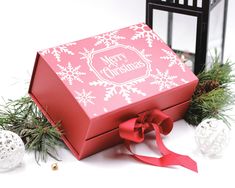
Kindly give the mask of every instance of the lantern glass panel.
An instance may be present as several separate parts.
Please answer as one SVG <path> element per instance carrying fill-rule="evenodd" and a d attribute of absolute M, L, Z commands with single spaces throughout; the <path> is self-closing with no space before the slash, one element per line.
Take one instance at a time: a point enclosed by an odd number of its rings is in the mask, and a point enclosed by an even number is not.
<path fill-rule="evenodd" d="M 208 40 L 208 44 L 207 49 L 208 47 L 207 56 L 207 65 L 210 65 L 211 59 L 215 54 L 215 48 L 217 53 L 217 54 L 221 56 L 222 50 L 223 34 L 224 8 L 224 0 L 220 0 L 218 4 L 216 4 L 213 8 L 213 4 L 210 11 L 209 22 Z"/>
<path fill-rule="evenodd" d="M 173 13 L 166 11 L 158 10 L 154 9 L 156 10 L 153 10 L 153 29 L 162 39 L 165 42 L 177 53 L 186 64 L 189 67 L 193 70 L 194 66 L 196 47 L 196 43 L 197 21 L 197 17 L 183 14 Z M 169 14 L 173 15 L 172 16 L 172 25 L 170 21 L 168 24 L 169 17 Z M 169 31 L 169 27 L 171 27 L 172 28 L 170 34 Z M 168 35 L 170 35 L 170 39 L 169 40 Z"/>
<path fill-rule="evenodd" d="M 153 29 L 160 37 L 165 43 L 167 43 L 167 39 L 168 25 L 168 13 L 167 11 L 155 10 L 157 9 L 153 10 Z"/>

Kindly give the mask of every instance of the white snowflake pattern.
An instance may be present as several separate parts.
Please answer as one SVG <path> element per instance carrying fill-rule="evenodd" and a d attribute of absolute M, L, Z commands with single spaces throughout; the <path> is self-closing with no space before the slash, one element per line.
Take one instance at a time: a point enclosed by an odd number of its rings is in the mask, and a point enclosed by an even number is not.
<path fill-rule="evenodd" d="M 172 67 L 174 65 L 178 65 L 184 73 L 185 71 L 185 65 L 172 51 L 167 51 L 169 50 L 162 49 L 162 51 L 167 55 L 159 58 L 169 61 L 169 63 L 168 67 Z"/>
<path fill-rule="evenodd" d="M 72 85 L 74 80 L 76 80 L 82 83 L 83 83 L 83 80 L 79 77 L 87 74 L 83 72 L 80 72 L 79 70 L 81 66 L 78 66 L 73 68 L 70 62 L 68 62 L 67 67 L 63 67 L 62 65 L 58 64 L 56 65 L 60 68 L 60 72 L 55 73 L 59 76 L 60 76 L 61 80 L 67 80 L 70 86 L 71 85 Z"/>
<path fill-rule="evenodd" d="M 158 36 L 157 34 L 152 31 L 154 30 L 149 29 L 147 25 L 142 23 L 143 24 L 132 25 L 134 26 L 128 27 L 136 32 L 135 33 L 131 38 L 133 40 L 135 40 L 143 38 L 143 39 L 145 38 L 147 43 L 149 47 L 152 47 L 153 42 L 156 38 L 156 40 L 160 40 L 162 43 L 162 41 Z"/>
<path fill-rule="evenodd" d="M 108 82 L 103 80 L 99 80 L 91 82 L 90 83 L 91 86 L 101 86 L 105 87 L 105 91 L 106 91 L 104 98 L 105 101 L 109 101 L 109 99 L 113 97 L 115 95 L 120 95 L 125 99 L 127 103 L 132 103 L 130 95 L 132 94 L 130 93 L 135 93 L 144 96 L 146 96 L 146 93 L 142 92 L 142 91 L 135 87 L 134 86 L 138 83 L 145 81 L 145 79 L 134 81 L 130 83 L 122 84 L 116 84 Z"/>
<path fill-rule="evenodd" d="M 144 49 L 140 51 L 140 55 L 141 53 L 142 57 L 146 58 L 150 63 L 151 61 L 149 59 L 149 57 L 153 56 L 150 54 L 146 54 L 145 49 Z"/>
<path fill-rule="evenodd" d="M 83 48 L 84 50 L 84 52 L 79 52 L 79 53 L 82 57 L 79 59 L 87 59 L 92 58 L 92 56 L 94 52 L 94 48 L 90 50 L 90 51 L 85 48 Z"/>
<path fill-rule="evenodd" d="M 81 105 L 81 103 L 86 107 L 90 102 L 90 104 L 94 104 L 93 100 L 97 97 L 91 95 L 92 93 L 91 91 L 87 92 L 86 93 L 85 89 L 82 89 L 82 92 L 75 91 L 75 93 L 78 95 L 75 97 Z"/>
<path fill-rule="evenodd" d="M 117 35 L 117 32 L 119 31 L 111 31 L 113 32 L 103 33 L 105 34 L 95 36 L 94 38 L 97 39 L 97 43 L 96 41 L 95 46 L 97 46 L 101 44 L 103 44 L 107 47 L 110 47 L 112 45 L 116 45 L 118 44 L 118 40 L 123 39 L 125 39 L 125 37 Z"/>
<path fill-rule="evenodd" d="M 151 74 L 151 77 L 153 77 L 154 81 L 149 84 L 156 85 L 160 86 L 159 87 L 159 91 L 161 91 L 165 89 L 169 89 L 175 86 L 178 86 L 178 84 L 173 81 L 173 80 L 177 78 L 177 76 L 171 76 L 169 75 L 169 71 L 167 70 L 164 72 L 163 73 L 161 72 L 157 69 L 156 68 L 157 74 L 155 75 Z"/>
<path fill-rule="evenodd" d="M 61 54 L 64 53 L 70 55 L 74 55 L 74 53 L 70 50 L 68 48 L 69 46 L 73 46 L 77 44 L 74 42 L 70 42 L 72 43 L 69 43 L 62 45 L 52 48 L 47 49 L 40 52 L 43 56 L 48 55 L 46 54 L 50 54 L 54 56 L 58 62 L 61 62 Z"/>

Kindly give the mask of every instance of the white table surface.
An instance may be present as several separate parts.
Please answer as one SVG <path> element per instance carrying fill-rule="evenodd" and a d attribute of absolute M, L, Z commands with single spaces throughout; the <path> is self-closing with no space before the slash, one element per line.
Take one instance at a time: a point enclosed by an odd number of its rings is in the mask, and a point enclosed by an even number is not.
<path fill-rule="evenodd" d="M 211 159 L 204 157 L 198 151 L 194 139 L 194 129 L 186 124 L 183 120 L 174 123 L 174 128 L 170 135 L 164 138 L 164 142 L 168 148 L 176 152 L 189 155 L 198 162 L 199 173 L 197 174 L 181 167 L 167 168 L 161 168 L 143 164 L 121 153 L 125 150 L 123 145 L 118 145 L 83 160 L 79 162 L 67 149 L 59 149 L 59 154 L 62 161 L 58 162 L 59 170 L 55 171 L 51 171 L 51 165 L 55 160 L 49 159 L 47 163 L 41 163 L 40 167 L 35 161 L 32 153 L 27 153 L 24 158 L 22 165 L 11 171 L 0 174 L 0 187 L 63 187 L 67 186 L 76 187 L 190 187 L 232 187 L 235 185 L 233 177 L 235 164 L 235 131 L 231 130 L 231 140 L 222 157 Z M 145 0 L 76 0 L 19 0 L 10 0 L 6 1 L 0 0 L 0 96 L 13 99 L 26 94 L 36 52 L 38 50 L 91 36 L 93 35 L 145 21 Z M 235 56 L 233 48 L 235 40 L 234 34 L 235 32 L 234 20 L 235 16 L 234 10 L 235 6 L 235 1 L 230 1 L 229 7 L 225 55 L 235 62 Z M 154 139 L 149 139 L 155 136 L 151 133 L 145 143 L 135 147 L 136 152 L 147 155 L 156 155 L 154 148 Z M 229 113 L 234 114 L 235 110 L 231 110 Z"/>

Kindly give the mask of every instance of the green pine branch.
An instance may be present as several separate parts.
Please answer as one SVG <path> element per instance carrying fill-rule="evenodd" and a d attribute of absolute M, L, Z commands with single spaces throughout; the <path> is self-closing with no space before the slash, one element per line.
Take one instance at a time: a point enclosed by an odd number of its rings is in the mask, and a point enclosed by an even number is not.
<path fill-rule="evenodd" d="M 204 118 L 216 118 L 224 120 L 229 126 L 228 119 L 229 118 L 225 113 L 230 109 L 231 105 L 235 105 L 235 98 L 234 94 L 231 89 L 231 85 L 235 80 L 235 75 L 232 74 L 232 68 L 234 64 L 228 60 L 223 64 L 222 64 L 218 55 L 213 60 L 212 66 L 210 70 L 205 70 L 198 74 L 199 83 L 193 96 L 190 107 L 185 115 L 185 119 L 188 123 L 197 126 Z"/>
<path fill-rule="evenodd" d="M 35 103 L 30 99 L 32 98 L 28 97 L 23 97 L 17 100 L 10 100 L 5 103 L 5 105 L 2 105 L 0 109 L 0 128 L 14 132 L 20 136 L 25 144 L 26 150 L 30 151 L 34 151 L 37 163 L 42 160 L 42 161 L 46 161 L 48 156 L 50 156 L 58 160 L 57 157 L 57 146 L 63 145 L 61 138 L 62 133 L 59 130 L 59 123 L 53 127 L 47 120 L 39 110 Z"/>

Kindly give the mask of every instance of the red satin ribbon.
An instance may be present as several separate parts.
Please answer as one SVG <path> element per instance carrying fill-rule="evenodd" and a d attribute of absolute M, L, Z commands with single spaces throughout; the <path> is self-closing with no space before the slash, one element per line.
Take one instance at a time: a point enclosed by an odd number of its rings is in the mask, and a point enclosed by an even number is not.
<path fill-rule="evenodd" d="M 125 140 L 125 144 L 127 148 L 131 153 L 134 158 L 140 161 L 151 165 L 163 167 L 174 165 L 179 165 L 186 168 L 191 170 L 197 172 L 197 166 L 196 162 L 191 159 L 190 157 L 183 155 L 178 154 L 173 152 L 166 148 L 166 147 L 163 143 L 161 138 L 161 134 L 165 135 L 169 134 L 173 127 L 173 122 L 170 117 L 165 114 L 156 108 L 155 110 L 150 111 L 139 114 L 138 117 L 128 120 L 124 122 L 119 125 L 119 131 L 120 137 Z M 132 151 L 130 146 L 130 142 L 141 143 L 144 139 L 144 133 L 148 130 L 154 130 L 156 135 L 156 143 L 160 151 L 163 156 L 159 158 L 144 156 L 136 154 Z"/>

